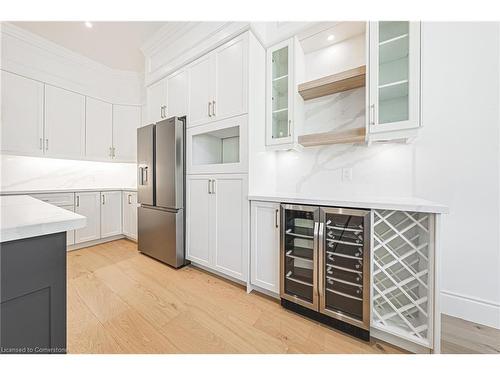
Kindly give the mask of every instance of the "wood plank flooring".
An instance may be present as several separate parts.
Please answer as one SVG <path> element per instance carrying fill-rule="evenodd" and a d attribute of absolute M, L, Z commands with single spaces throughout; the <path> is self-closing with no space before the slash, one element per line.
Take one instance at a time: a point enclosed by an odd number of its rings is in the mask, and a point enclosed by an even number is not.
<path fill-rule="evenodd" d="M 247 294 L 243 287 L 190 266 L 175 270 L 138 252 L 136 244 L 127 240 L 119 240 L 68 253 L 68 353 L 404 353 L 399 349 L 377 340 L 367 343 L 297 315 L 282 308 L 277 301 L 257 293 Z M 467 349 L 456 336 L 448 335 L 448 343 L 442 346 L 454 352 Z M 485 346 L 470 346 L 473 350 L 485 350 Z M 449 325 L 445 320 L 444 327 Z"/>

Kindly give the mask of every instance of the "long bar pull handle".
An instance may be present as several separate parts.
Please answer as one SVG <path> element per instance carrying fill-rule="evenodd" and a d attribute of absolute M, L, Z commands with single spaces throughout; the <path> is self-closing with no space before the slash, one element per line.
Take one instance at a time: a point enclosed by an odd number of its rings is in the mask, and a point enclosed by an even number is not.
<path fill-rule="evenodd" d="M 212 179 L 212 194 L 215 194 L 216 192 L 216 188 L 215 190 L 216 183 L 215 179 Z"/>
<path fill-rule="evenodd" d="M 209 179 L 207 180 L 208 184 L 208 194 L 211 194 L 211 179 Z"/>
<path fill-rule="evenodd" d="M 105 196 L 106 195 L 102 194 L 102 204 L 105 205 Z"/>
<path fill-rule="evenodd" d="M 278 224 L 279 217 L 278 219 L 279 213 L 279 209 L 275 209 L 275 227 L 278 228 L 279 228 L 279 222 Z"/>
<path fill-rule="evenodd" d="M 76 198 L 76 207 L 79 207 L 80 203 L 79 195 L 77 195 Z"/>
<path fill-rule="evenodd" d="M 211 117 L 212 117 L 211 110 L 211 104 L 212 104 L 209 100 L 208 105 L 208 116 Z"/>
<path fill-rule="evenodd" d="M 322 221 L 319 225 L 318 239 L 319 237 L 318 252 L 319 259 L 318 264 L 319 275 L 318 276 L 318 283 L 320 302 L 320 310 L 324 304 L 324 273 L 325 269 L 324 258 L 324 224 Z"/>
<path fill-rule="evenodd" d="M 148 167 L 146 167 L 148 166 L 144 167 L 143 171 L 144 170 L 143 176 L 144 174 L 144 184 L 148 182 Z"/>

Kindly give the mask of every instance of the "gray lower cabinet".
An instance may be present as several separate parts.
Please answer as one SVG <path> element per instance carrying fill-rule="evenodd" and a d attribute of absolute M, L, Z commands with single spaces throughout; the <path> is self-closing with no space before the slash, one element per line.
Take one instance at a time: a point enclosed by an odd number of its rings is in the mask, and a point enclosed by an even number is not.
<path fill-rule="evenodd" d="M 66 353 L 66 232 L 59 233 L 0 243 L 0 258 L 1 282 L 0 291 L 1 295 L 0 314 L 0 353 Z"/>

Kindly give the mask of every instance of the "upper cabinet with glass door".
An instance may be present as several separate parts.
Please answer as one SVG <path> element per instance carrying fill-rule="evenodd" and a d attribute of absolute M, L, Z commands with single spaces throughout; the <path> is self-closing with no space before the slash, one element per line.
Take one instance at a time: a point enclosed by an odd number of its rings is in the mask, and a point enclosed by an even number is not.
<path fill-rule="evenodd" d="M 267 50 L 267 102 L 266 109 L 267 113 L 266 120 L 266 146 L 277 149 L 288 149 L 293 147 L 296 142 L 296 132 L 294 128 L 295 124 L 301 120 L 303 101 L 297 91 L 297 83 L 301 82 L 302 78 L 303 64 L 303 53 L 300 44 L 296 38 L 291 38 L 280 43 L 272 47 Z"/>
<path fill-rule="evenodd" d="M 385 140 L 410 138 L 414 136 L 416 130 L 420 125 L 420 23 L 404 21 L 382 21 L 380 22 L 371 22 L 369 30 L 369 120 L 369 139 L 374 140 Z"/>

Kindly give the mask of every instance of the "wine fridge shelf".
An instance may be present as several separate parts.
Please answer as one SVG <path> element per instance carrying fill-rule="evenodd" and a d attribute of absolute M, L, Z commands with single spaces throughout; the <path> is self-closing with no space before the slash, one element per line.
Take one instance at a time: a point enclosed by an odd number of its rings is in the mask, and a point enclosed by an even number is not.
<path fill-rule="evenodd" d="M 431 347 L 432 338 L 430 336 L 431 328 L 432 264 L 433 256 L 431 244 L 433 240 L 433 214 L 386 210 L 374 210 L 373 215 L 373 260 L 372 283 L 373 290 L 372 305 L 372 323 L 375 327 L 424 346 Z"/>

